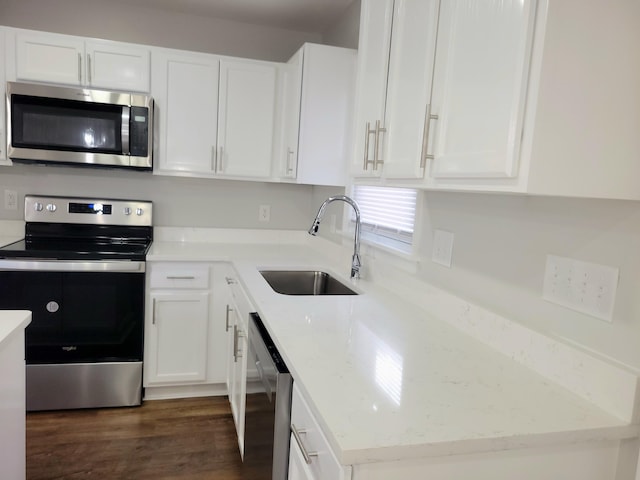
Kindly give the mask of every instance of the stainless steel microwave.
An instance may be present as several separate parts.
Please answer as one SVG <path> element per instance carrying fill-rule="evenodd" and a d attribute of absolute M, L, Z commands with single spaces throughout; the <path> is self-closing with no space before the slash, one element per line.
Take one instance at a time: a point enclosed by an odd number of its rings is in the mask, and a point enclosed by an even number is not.
<path fill-rule="evenodd" d="M 152 169 L 153 131 L 153 99 L 145 95 L 127 93 L 11 82 L 7 82 L 7 154 L 13 161 L 58 164 L 119 167 L 147 170 Z"/>

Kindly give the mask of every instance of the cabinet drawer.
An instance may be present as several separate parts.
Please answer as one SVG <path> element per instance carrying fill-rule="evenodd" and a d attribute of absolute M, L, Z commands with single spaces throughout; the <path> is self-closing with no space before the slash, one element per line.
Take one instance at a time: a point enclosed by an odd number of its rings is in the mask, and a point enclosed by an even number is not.
<path fill-rule="evenodd" d="M 291 419 L 292 441 L 297 443 L 301 451 L 306 451 L 310 456 L 310 463 L 307 464 L 308 470 L 312 472 L 314 479 L 333 480 L 342 480 L 346 478 L 351 478 L 346 476 L 348 468 L 343 467 L 338 461 L 331 449 L 327 440 L 294 382 L 294 387 L 292 397 L 292 408 Z M 296 440 L 294 432 L 294 427 L 297 431 L 300 442 Z"/>
<path fill-rule="evenodd" d="M 209 289 L 209 266 L 206 264 L 177 264 L 169 263 L 153 264 L 150 265 L 150 288 L 190 289 Z"/>

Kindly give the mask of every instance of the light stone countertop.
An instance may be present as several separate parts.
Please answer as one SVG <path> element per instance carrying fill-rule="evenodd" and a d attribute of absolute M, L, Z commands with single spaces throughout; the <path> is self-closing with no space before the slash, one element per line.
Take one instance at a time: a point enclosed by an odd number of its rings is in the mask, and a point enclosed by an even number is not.
<path fill-rule="evenodd" d="M 332 259 L 303 243 L 293 241 L 279 244 L 153 242 L 148 261 L 231 261 L 240 280 L 321 425 L 339 461 L 345 465 L 457 454 L 474 453 L 586 441 L 628 438 L 638 436 L 638 426 L 611 414 L 505 355 L 455 328 L 433 312 L 410 302 L 371 282 L 360 280 L 353 284 L 347 277 L 349 265 L 335 265 Z M 287 269 L 323 269 L 355 288 L 361 295 L 304 297 L 281 295 L 273 291 L 259 273 L 258 269 Z"/>

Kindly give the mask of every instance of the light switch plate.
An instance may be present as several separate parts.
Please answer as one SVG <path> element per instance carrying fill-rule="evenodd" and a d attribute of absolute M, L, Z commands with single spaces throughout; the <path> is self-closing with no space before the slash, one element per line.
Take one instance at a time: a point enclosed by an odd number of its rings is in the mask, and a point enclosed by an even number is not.
<path fill-rule="evenodd" d="M 450 268 L 451 266 L 454 235 L 453 233 L 441 230 L 436 230 L 434 234 L 432 257 L 433 262 Z"/>
<path fill-rule="evenodd" d="M 543 299 L 609 322 L 612 320 L 619 274 L 619 270 L 613 267 L 580 261 L 570 258 L 551 255 L 547 255 L 543 291 Z"/>

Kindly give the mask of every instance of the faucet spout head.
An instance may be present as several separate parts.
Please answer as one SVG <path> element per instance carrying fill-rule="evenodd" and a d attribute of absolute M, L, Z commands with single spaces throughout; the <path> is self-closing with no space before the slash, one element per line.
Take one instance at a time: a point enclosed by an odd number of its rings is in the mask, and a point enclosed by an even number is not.
<path fill-rule="evenodd" d="M 316 236 L 319 228 L 320 222 L 320 221 L 316 219 L 308 231 L 309 234 L 313 236 Z"/>

